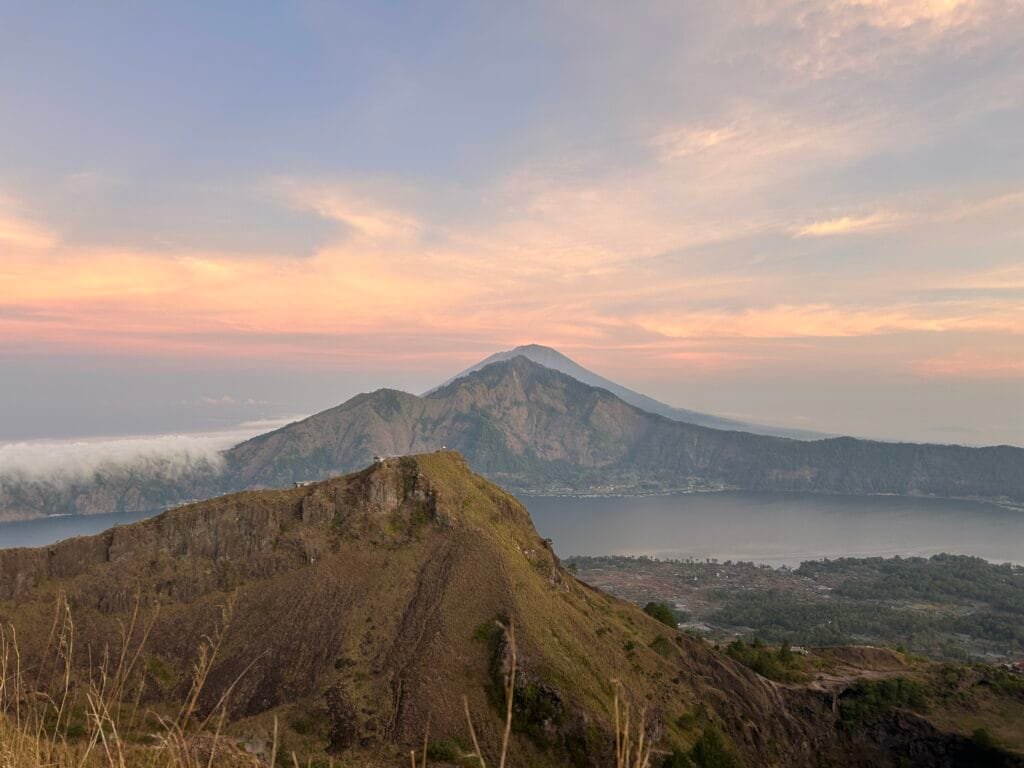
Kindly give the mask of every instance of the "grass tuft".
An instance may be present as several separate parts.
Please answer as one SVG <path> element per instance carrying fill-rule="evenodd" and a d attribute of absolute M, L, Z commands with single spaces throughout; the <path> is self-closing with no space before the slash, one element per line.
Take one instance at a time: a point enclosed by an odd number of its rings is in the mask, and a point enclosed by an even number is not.
<path fill-rule="evenodd" d="M 33 670 L 24 667 L 14 626 L 0 627 L 0 764 L 6 768 L 240 768 L 262 766 L 256 758 L 245 754 L 221 737 L 233 684 L 204 718 L 197 715 L 198 702 L 231 618 L 234 604 L 227 604 L 213 633 L 200 640 L 188 695 L 179 710 L 170 716 L 140 706 L 150 664 L 142 658 L 157 612 L 143 619 L 138 594 L 129 620 L 120 626 L 120 647 L 104 649 L 84 680 L 75 676 L 72 665 L 75 657 L 75 627 L 68 598 L 61 592 L 56 602 L 53 622 L 43 654 Z"/>

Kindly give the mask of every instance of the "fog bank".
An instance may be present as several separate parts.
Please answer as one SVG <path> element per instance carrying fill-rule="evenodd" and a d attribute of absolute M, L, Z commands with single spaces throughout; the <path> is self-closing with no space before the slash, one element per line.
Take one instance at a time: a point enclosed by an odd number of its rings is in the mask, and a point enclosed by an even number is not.
<path fill-rule="evenodd" d="M 63 485 L 88 481 L 98 475 L 138 473 L 172 480 L 196 471 L 219 471 L 223 466 L 223 451 L 249 438 L 272 430 L 291 422 L 295 418 L 245 422 L 232 429 L 217 432 L 85 438 L 61 440 L 35 440 L 0 443 L 0 485 L 27 482 Z"/>

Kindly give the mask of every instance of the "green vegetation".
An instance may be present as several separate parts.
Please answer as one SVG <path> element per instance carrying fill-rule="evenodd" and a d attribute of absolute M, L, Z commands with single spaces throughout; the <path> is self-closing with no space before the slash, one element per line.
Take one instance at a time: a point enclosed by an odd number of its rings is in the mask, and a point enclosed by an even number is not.
<path fill-rule="evenodd" d="M 993 766 L 1004 765 L 1013 757 L 1013 753 L 1005 748 L 988 728 L 982 727 L 974 730 L 971 736 L 972 757 L 978 766 Z"/>
<path fill-rule="evenodd" d="M 642 603 L 683 602 L 689 607 L 682 620 L 712 638 L 723 640 L 739 634 L 758 636 L 770 643 L 815 646 L 862 644 L 884 645 L 943 660 L 1014 659 L 1024 652 L 1024 568 L 1008 564 L 993 564 L 971 556 L 938 555 L 928 558 L 874 558 L 805 562 L 796 570 L 730 562 L 660 561 L 647 558 L 597 557 L 572 559 L 580 578 L 625 599 Z"/>
<path fill-rule="evenodd" d="M 976 601 L 988 605 L 993 610 L 1024 616 L 1024 568 L 1010 564 L 992 564 L 980 558 L 945 554 L 940 554 L 929 558 L 847 558 L 802 563 L 794 574 L 814 578 L 825 574 L 842 576 L 842 580 L 834 589 L 839 595 L 860 600 L 884 600 L 911 599 L 938 602 Z"/>
<path fill-rule="evenodd" d="M 642 610 L 646 613 L 662 623 L 674 629 L 677 627 L 677 618 L 675 613 L 667 603 L 651 601 L 646 604 Z"/>
<path fill-rule="evenodd" d="M 838 727 L 829 697 L 798 686 L 782 691 L 701 642 L 641 616 L 653 590 L 634 602 L 619 601 L 568 576 L 532 526 L 527 511 L 505 492 L 476 475 L 453 453 L 438 452 L 408 460 L 387 460 L 361 472 L 306 489 L 246 493 L 205 502 L 101 536 L 73 539 L 45 549 L 0 551 L 0 679 L 0 766 L 65 768 L 272 768 L 287 765 L 401 766 L 410 756 L 450 762 L 501 766 L 507 753 L 517 766 L 644 766 L 652 751 L 678 746 L 668 759 L 697 768 L 736 768 L 741 758 L 751 764 L 815 765 L 822 746 L 838 766 L 864 745 L 892 751 L 916 736 L 913 727 L 878 736 L 854 725 L 890 708 L 919 704 L 912 683 L 890 691 L 882 681 L 850 687 L 857 678 L 901 675 L 921 681 L 929 698 L 926 717 L 936 736 L 928 757 L 967 743 L 973 730 L 986 727 L 995 741 L 1017 751 L 1024 701 L 1012 677 L 982 665 L 926 664 L 880 649 L 838 649 L 804 659 L 760 642 L 737 644 L 730 653 L 770 675 L 792 674 L 797 664 L 831 664 L 828 687 L 849 688 L 844 705 L 850 728 Z M 223 562 L 236 563 L 230 585 L 222 577 Z M 745 566 L 742 572 L 774 578 L 778 573 Z M 202 638 L 198 654 L 187 638 Z M 682 591 L 666 600 L 688 601 Z"/>
<path fill-rule="evenodd" d="M 742 768 L 743 764 L 722 732 L 716 726 L 710 726 L 704 730 L 701 736 L 694 745 L 690 753 L 690 757 L 693 763 L 700 768 Z"/>
<path fill-rule="evenodd" d="M 725 594 L 722 607 L 709 617 L 714 623 L 728 626 L 753 628 L 764 638 L 773 642 L 787 641 L 803 645 L 845 645 L 872 638 L 905 639 L 925 632 L 931 625 L 931 618 L 924 612 L 867 603 L 829 599 L 812 599 L 783 590 L 766 590 Z"/>
<path fill-rule="evenodd" d="M 744 764 L 720 729 L 713 725 L 706 727 L 688 752 L 675 747 L 658 762 L 658 768 L 743 768 Z"/>
<path fill-rule="evenodd" d="M 872 722 L 882 715 L 896 708 L 923 710 L 927 705 L 924 687 L 916 681 L 900 677 L 875 680 L 861 680 L 854 686 L 843 693 L 840 699 L 840 712 L 842 721 L 847 724 L 860 725 Z"/>
<path fill-rule="evenodd" d="M 455 739 L 442 739 L 429 742 L 427 750 L 427 757 L 431 760 L 454 762 L 458 760 L 466 751 L 465 746 L 459 741 Z"/>
<path fill-rule="evenodd" d="M 726 654 L 764 677 L 780 682 L 796 682 L 805 681 L 808 676 L 798 655 L 793 653 L 788 642 L 776 649 L 771 648 L 758 638 L 755 638 L 752 643 L 746 643 L 741 639 L 737 639 L 726 648 Z"/>

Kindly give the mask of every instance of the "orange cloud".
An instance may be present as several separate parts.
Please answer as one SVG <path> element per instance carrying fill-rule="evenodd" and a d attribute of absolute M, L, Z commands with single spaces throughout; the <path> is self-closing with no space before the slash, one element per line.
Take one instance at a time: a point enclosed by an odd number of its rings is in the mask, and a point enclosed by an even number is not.
<path fill-rule="evenodd" d="M 889 28 L 905 29 L 915 24 L 928 23 L 944 27 L 970 23 L 975 17 L 983 3 L 972 0 L 841 0 L 833 6 L 838 10 L 861 11 L 865 20 L 874 26 Z"/>
<path fill-rule="evenodd" d="M 938 377 L 1003 378 L 1024 378 L 1024 346 L 1002 355 L 986 356 L 971 352 L 963 352 L 947 356 L 929 358 L 913 362 L 912 369 L 917 375 Z"/>
<path fill-rule="evenodd" d="M 730 198 L 729 187 L 712 184 L 720 147 L 756 140 L 743 129 L 701 139 L 706 148 L 694 154 L 660 159 L 652 166 L 586 182 L 568 182 L 527 172 L 510 176 L 491 190 L 495 204 L 485 218 L 441 225 L 394 202 L 416 194 L 366 186 L 274 180 L 270 189 L 288 206 L 311 211 L 345 226 L 334 241 L 307 258 L 275 256 L 248 257 L 234 253 L 85 247 L 52 239 L 9 248 L 0 264 L 0 349 L 89 350 L 127 354 L 205 355 L 302 360 L 310 364 L 328 363 L 340 353 L 332 339 L 360 337 L 347 354 L 415 357 L 418 340 L 458 339 L 486 345 L 543 339 L 573 348 L 652 343 L 667 364 L 714 370 L 751 364 L 758 353 L 679 347 L 680 341 L 739 339 L 807 339 L 950 331 L 1019 335 L 1024 327 L 1021 308 L 1011 301 L 911 302 L 898 292 L 916 290 L 920 276 L 912 272 L 853 275 L 838 294 L 822 295 L 822 277 L 800 269 L 719 267 L 698 252 L 701 247 L 759 233 L 789 232 L 805 237 L 878 229 L 924 218 L 919 211 L 825 218 L 795 227 L 779 213 L 705 216 Z M 766 180 L 777 165 L 789 163 L 796 146 L 766 145 L 744 170 Z M 957 206 L 1004 215 L 1006 201 Z M 877 306 L 846 305 L 842 294 L 877 297 Z M 689 209 L 691 185 L 704 186 L 705 201 Z M 977 282 L 997 283 L 1003 275 L 995 268 Z M 762 307 L 765 295 L 779 298 L 777 306 Z"/>
<path fill-rule="evenodd" d="M 980 331 L 1008 333 L 1024 333 L 1024 311 L 1003 304 L 979 305 L 911 305 L 865 308 L 836 306 L 827 304 L 783 305 L 762 309 L 746 309 L 736 312 L 686 312 L 639 316 L 635 319 L 638 324 L 654 333 L 673 338 L 731 337 L 753 338 L 848 337 L 914 332 Z"/>

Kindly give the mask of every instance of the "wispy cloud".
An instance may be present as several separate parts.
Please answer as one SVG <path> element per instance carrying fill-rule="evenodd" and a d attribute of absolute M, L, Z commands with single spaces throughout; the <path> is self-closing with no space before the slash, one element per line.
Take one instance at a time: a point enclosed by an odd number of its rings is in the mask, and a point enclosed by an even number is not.
<path fill-rule="evenodd" d="M 1009 41 L 1019 30 L 1024 14 L 1019 3 L 996 0 L 832 0 L 828 2 L 812 2 L 808 0 L 753 0 L 749 16 L 737 15 L 741 27 L 747 26 L 747 18 L 757 28 L 786 33 L 775 47 L 770 47 L 772 64 L 820 80 L 852 74 L 877 73 L 896 66 L 913 67 L 935 55 L 959 58 L 992 50 Z"/>
<path fill-rule="evenodd" d="M 851 306 L 823 304 L 781 305 L 760 309 L 745 309 L 739 312 L 701 311 L 639 315 L 635 321 L 660 335 L 677 338 L 734 337 L 753 338 L 848 337 L 914 332 L 983 331 L 1024 334 L 1024 313 L 1015 311 L 1007 304 L 991 303 L 986 306 L 965 302 L 961 303 L 903 305 Z"/>
<path fill-rule="evenodd" d="M 561 184 L 529 176 L 503 182 L 499 189 L 506 203 L 500 218 L 478 222 L 432 224 L 422 213 L 407 211 L 346 185 L 311 184 L 306 206 L 323 206 L 324 214 L 369 223 L 306 258 L 243 258 L 236 254 L 147 252 L 68 247 L 13 252 L 0 276 L 0 289 L 21 311 L 0 313 L 0 331 L 7 341 L 70 350 L 88 347 L 130 354 L 162 348 L 169 354 L 256 356 L 281 355 L 308 360 L 331 355 L 320 338 L 378 334 L 425 340 L 437 334 L 481 340 L 520 339 L 522 327 L 530 328 L 529 336 L 580 344 L 607 343 L 634 331 L 651 339 L 806 339 L 956 331 L 1020 334 L 1023 320 L 1011 300 L 907 301 L 919 282 L 915 274 L 879 276 L 846 285 L 847 292 L 879 291 L 881 298 L 865 306 L 832 295 L 827 301 L 805 299 L 822 290 L 819 277 L 769 269 L 757 277 L 744 271 L 695 273 L 683 261 L 670 270 L 653 257 L 682 248 L 697 248 L 748 236 L 784 232 L 809 241 L 849 233 L 881 232 L 925 218 L 955 220 L 971 215 L 1002 215 L 1017 202 L 1015 194 L 948 203 L 927 213 L 912 208 L 822 219 L 793 227 L 776 214 L 746 221 L 680 220 L 657 197 L 672 184 L 658 172 L 651 186 Z M 752 359 L 712 350 L 683 350 L 675 360 L 702 361 L 705 367 L 723 367 Z M 990 284 L 1017 273 L 1007 266 L 975 279 Z M 791 295 L 790 302 L 762 307 L 764 294 Z M 442 236 L 429 244 L 413 234 L 428 228 Z M 316 201 L 347 201 L 344 211 Z"/>
<path fill-rule="evenodd" d="M 268 181 L 266 186 L 271 192 L 297 208 L 313 211 L 324 218 L 344 225 L 352 236 L 364 242 L 385 244 L 408 244 L 415 241 L 422 229 L 421 223 L 410 213 L 387 206 L 350 186 L 291 178 L 276 178 Z"/>
<path fill-rule="evenodd" d="M 898 224 L 902 218 L 898 214 L 885 212 L 878 212 L 869 215 L 856 217 L 846 216 L 813 222 L 798 228 L 794 232 L 795 237 L 821 237 L 882 231 Z"/>
<path fill-rule="evenodd" d="M 916 24 L 925 23 L 934 24 L 940 27 L 948 27 L 971 23 L 983 12 L 984 4 L 975 0 L 840 0 L 832 5 L 839 12 L 855 13 L 871 25 L 888 28 L 905 29 Z"/>

